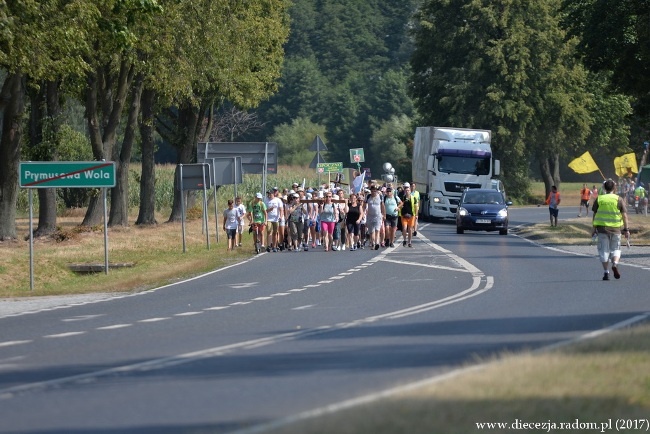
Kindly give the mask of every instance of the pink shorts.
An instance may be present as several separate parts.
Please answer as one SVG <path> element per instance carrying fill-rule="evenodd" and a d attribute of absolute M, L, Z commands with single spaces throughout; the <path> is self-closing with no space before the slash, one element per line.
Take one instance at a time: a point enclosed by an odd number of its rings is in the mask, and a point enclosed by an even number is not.
<path fill-rule="evenodd" d="M 328 232 L 329 234 L 333 234 L 335 228 L 336 222 L 327 222 L 321 221 L 321 232 Z"/>

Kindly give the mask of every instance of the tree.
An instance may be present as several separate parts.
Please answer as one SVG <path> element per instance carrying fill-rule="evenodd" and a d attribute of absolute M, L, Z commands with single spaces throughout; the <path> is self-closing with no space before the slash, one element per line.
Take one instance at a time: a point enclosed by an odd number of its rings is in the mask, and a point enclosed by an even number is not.
<path fill-rule="evenodd" d="M 74 2 L 59 0 L 45 0 L 37 2 L 2 2 L 0 17 L 0 66 L 6 72 L 0 95 L 0 118 L 2 122 L 0 140 L 0 239 L 16 238 L 15 220 L 18 179 L 18 164 L 20 159 L 26 94 L 28 84 L 32 86 L 64 77 L 80 77 L 88 66 L 82 56 L 88 51 L 89 34 L 94 33 L 98 11 L 94 1 L 81 0 Z"/>
<path fill-rule="evenodd" d="M 388 120 L 383 122 L 378 129 L 374 131 L 369 149 L 375 160 L 382 163 L 389 162 L 396 168 L 397 175 L 399 179 L 407 180 L 411 178 L 410 169 L 410 164 L 408 164 L 408 170 L 404 170 L 405 162 L 410 161 L 406 144 L 412 134 L 412 119 L 405 115 L 399 117 L 395 116 Z"/>
<path fill-rule="evenodd" d="M 204 116 L 211 116 L 216 103 L 226 100 L 241 108 L 253 107 L 277 90 L 277 84 L 284 53 L 282 47 L 288 35 L 287 0 L 259 0 L 238 4 L 205 0 L 197 0 L 193 5 L 182 1 L 179 6 L 188 8 L 181 16 L 187 17 L 185 30 L 192 39 L 192 44 L 185 46 L 184 60 L 190 67 L 190 93 L 174 99 L 177 107 L 166 111 L 166 121 L 163 128 L 159 130 L 178 150 L 178 163 L 191 163 L 195 156 L 195 147 L 199 137 L 205 140 L 210 132 L 202 129 Z M 181 194 L 175 189 L 173 208 L 168 221 L 179 221 L 181 216 Z"/>
<path fill-rule="evenodd" d="M 580 41 L 578 48 L 587 67 L 594 71 L 608 71 L 612 72 L 611 81 L 615 87 L 624 93 L 636 97 L 637 109 L 647 116 L 650 112 L 650 43 L 650 3 L 646 0 L 583 0 L 578 2 L 565 0 L 563 5 L 567 15 L 564 22 L 571 34 L 579 37 Z"/>
<path fill-rule="evenodd" d="M 306 117 L 296 118 L 291 124 L 281 124 L 275 128 L 275 133 L 271 136 L 270 140 L 278 143 L 278 158 L 280 164 L 304 166 L 308 166 L 314 158 L 314 152 L 309 150 L 310 145 L 316 136 L 325 137 L 325 127 L 314 123 Z"/>
<path fill-rule="evenodd" d="M 557 164 L 565 149 L 580 146 L 588 133 L 591 120 L 586 108 L 590 97 L 584 90 L 587 75 L 574 57 L 576 40 L 568 39 L 560 26 L 559 0 L 528 2 L 517 0 L 493 1 L 426 0 L 416 16 L 416 48 L 411 63 L 413 74 L 411 91 L 424 124 L 489 129 L 493 131 L 493 148 L 502 161 L 506 183 L 513 195 L 523 195 L 528 188 L 528 163 L 532 155 L 537 155 L 540 161 L 551 162 L 543 174 L 546 181 L 557 178 Z"/>
<path fill-rule="evenodd" d="M 566 14 L 565 25 L 571 34 L 580 38 L 578 49 L 586 66 L 592 71 L 606 73 L 611 85 L 607 91 L 611 94 L 621 93 L 633 97 L 631 101 L 634 112 L 631 122 L 636 127 L 632 132 L 632 137 L 635 143 L 647 141 L 650 136 L 650 42 L 650 3 L 646 0 L 583 0 L 578 2 L 565 0 L 563 4 Z"/>
<path fill-rule="evenodd" d="M 279 92 L 259 107 L 259 118 L 267 126 L 250 139 L 266 140 L 276 125 L 289 124 L 298 117 L 309 117 L 313 123 L 327 126 L 328 145 L 332 158 L 347 160 L 350 148 L 368 147 L 373 131 L 384 121 L 396 116 L 413 114 L 413 105 L 407 89 L 408 75 L 405 71 L 405 63 L 413 49 L 408 31 L 410 17 L 420 0 L 332 0 L 320 2 L 309 0 L 295 0 L 291 7 L 291 36 L 286 46 L 286 57 Z M 365 157 L 372 163 L 374 156 L 368 152 Z"/>

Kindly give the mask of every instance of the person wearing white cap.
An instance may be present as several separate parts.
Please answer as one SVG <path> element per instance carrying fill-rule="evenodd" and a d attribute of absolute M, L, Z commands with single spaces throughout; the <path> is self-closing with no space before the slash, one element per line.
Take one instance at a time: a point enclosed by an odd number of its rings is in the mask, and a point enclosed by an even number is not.
<path fill-rule="evenodd" d="M 248 218 L 249 222 L 252 226 L 253 232 L 253 237 L 256 253 L 258 253 L 265 248 L 264 243 L 264 230 L 267 219 L 267 213 L 266 206 L 264 203 L 262 194 L 258 192 L 250 206 L 248 213 Z M 257 245 L 261 243 L 261 247 Z"/>

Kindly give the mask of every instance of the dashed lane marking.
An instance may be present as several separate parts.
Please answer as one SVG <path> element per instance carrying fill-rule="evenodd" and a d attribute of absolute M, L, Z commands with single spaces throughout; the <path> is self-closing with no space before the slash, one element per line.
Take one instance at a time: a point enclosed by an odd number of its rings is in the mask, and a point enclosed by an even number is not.
<path fill-rule="evenodd" d="M 140 320 L 137 322 L 144 323 L 157 322 L 172 319 L 169 317 L 155 317 L 157 318 L 152 318 Z"/>
<path fill-rule="evenodd" d="M 44 338 L 62 338 L 79 335 L 87 333 L 84 331 L 79 331 L 77 332 L 70 332 L 57 334 L 49 335 L 44 336 Z"/>
<path fill-rule="evenodd" d="M 25 344 L 33 342 L 32 340 L 16 340 L 14 341 L 0 342 L 0 347 L 5 347 L 17 345 Z"/>
<path fill-rule="evenodd" d="M 114 325 L 107 326 L 101 327 L 99 327 L 95 330 L 112 330 L 130 327 L 133 325 L 131 324 L 116 324 Z"/>

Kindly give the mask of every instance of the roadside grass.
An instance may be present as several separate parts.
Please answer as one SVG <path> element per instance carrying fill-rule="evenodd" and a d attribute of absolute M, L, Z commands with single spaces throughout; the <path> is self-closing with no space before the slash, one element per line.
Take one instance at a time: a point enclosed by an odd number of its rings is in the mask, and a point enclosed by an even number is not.
<path fill-rule="evenodd" d="M 34 291 L 30 290 L 29 271 L 29 242 L 23 239 L 0 243 L 0 277 L 3 283 L 0 289 L 0 298 L 104 292 L 135 292 L 152 288 L 184 278 L 210 271 L 249 258 L 253 252 L 252 241 L 246 232 L 243 238 L 243 246 L 230 253 L 226 252 L 226 239 L 224 231 L 220 231 L 220 243 L 216 242 L 214 217 L 209 224 L 210 250 L 207 249 L 206 235 L 202 231 L 202 219 L 195 219 L 186 221 L 186 253 L 183 253 L 182 238 L 182 227 L 180 223 L 164 223 L 153 226 L 135 226 L 109 228 L 108 243 L 108 263 L 132 263 L 133 267 L 109 269 L 109 273 L 78 274 L 70 270 L 69 265 L 80 263 L 104 264 L 104 244 L 103 227 L 80 231 L 78 225 L 83 218 L 75 217 L 58 218 L 60 228 L 55 236 L 34 239 Z M 19 233 L 28 233 L 28 220 L 20 219 L 18 225 Z"/>
<path fill-rule="evenodd" d="M 506 433 L 515 431 L 530 432 L 571 432 L 582 433 L 605 432 L 638 432 L 647 430 L 650 408 L 650 325 L 644 325 L 618 331 L 556 350 L 540 353 L 502 354 L 490 360 L 479 360 L 484 364 L 458 375 L 380 400 L 297 422 L 268 432 L 276 434 L 315 434 L 319 433 L 356 434 L 432 433 L 461 434 L 480 432 Z M 556 423 L 555 428 L 541 426 L 513 429 L 515 421 L 523 423 Z M 624 428 L 616 430 L 617 420 L 637 421 L 639 429 Z M 508 428 L 479 429 L 477 423 L 508 423 Z M 604 429 L 606 425 L 611 419 L 612 429 Z M 561 429 L 559 423 L 567 424 Z"/>

